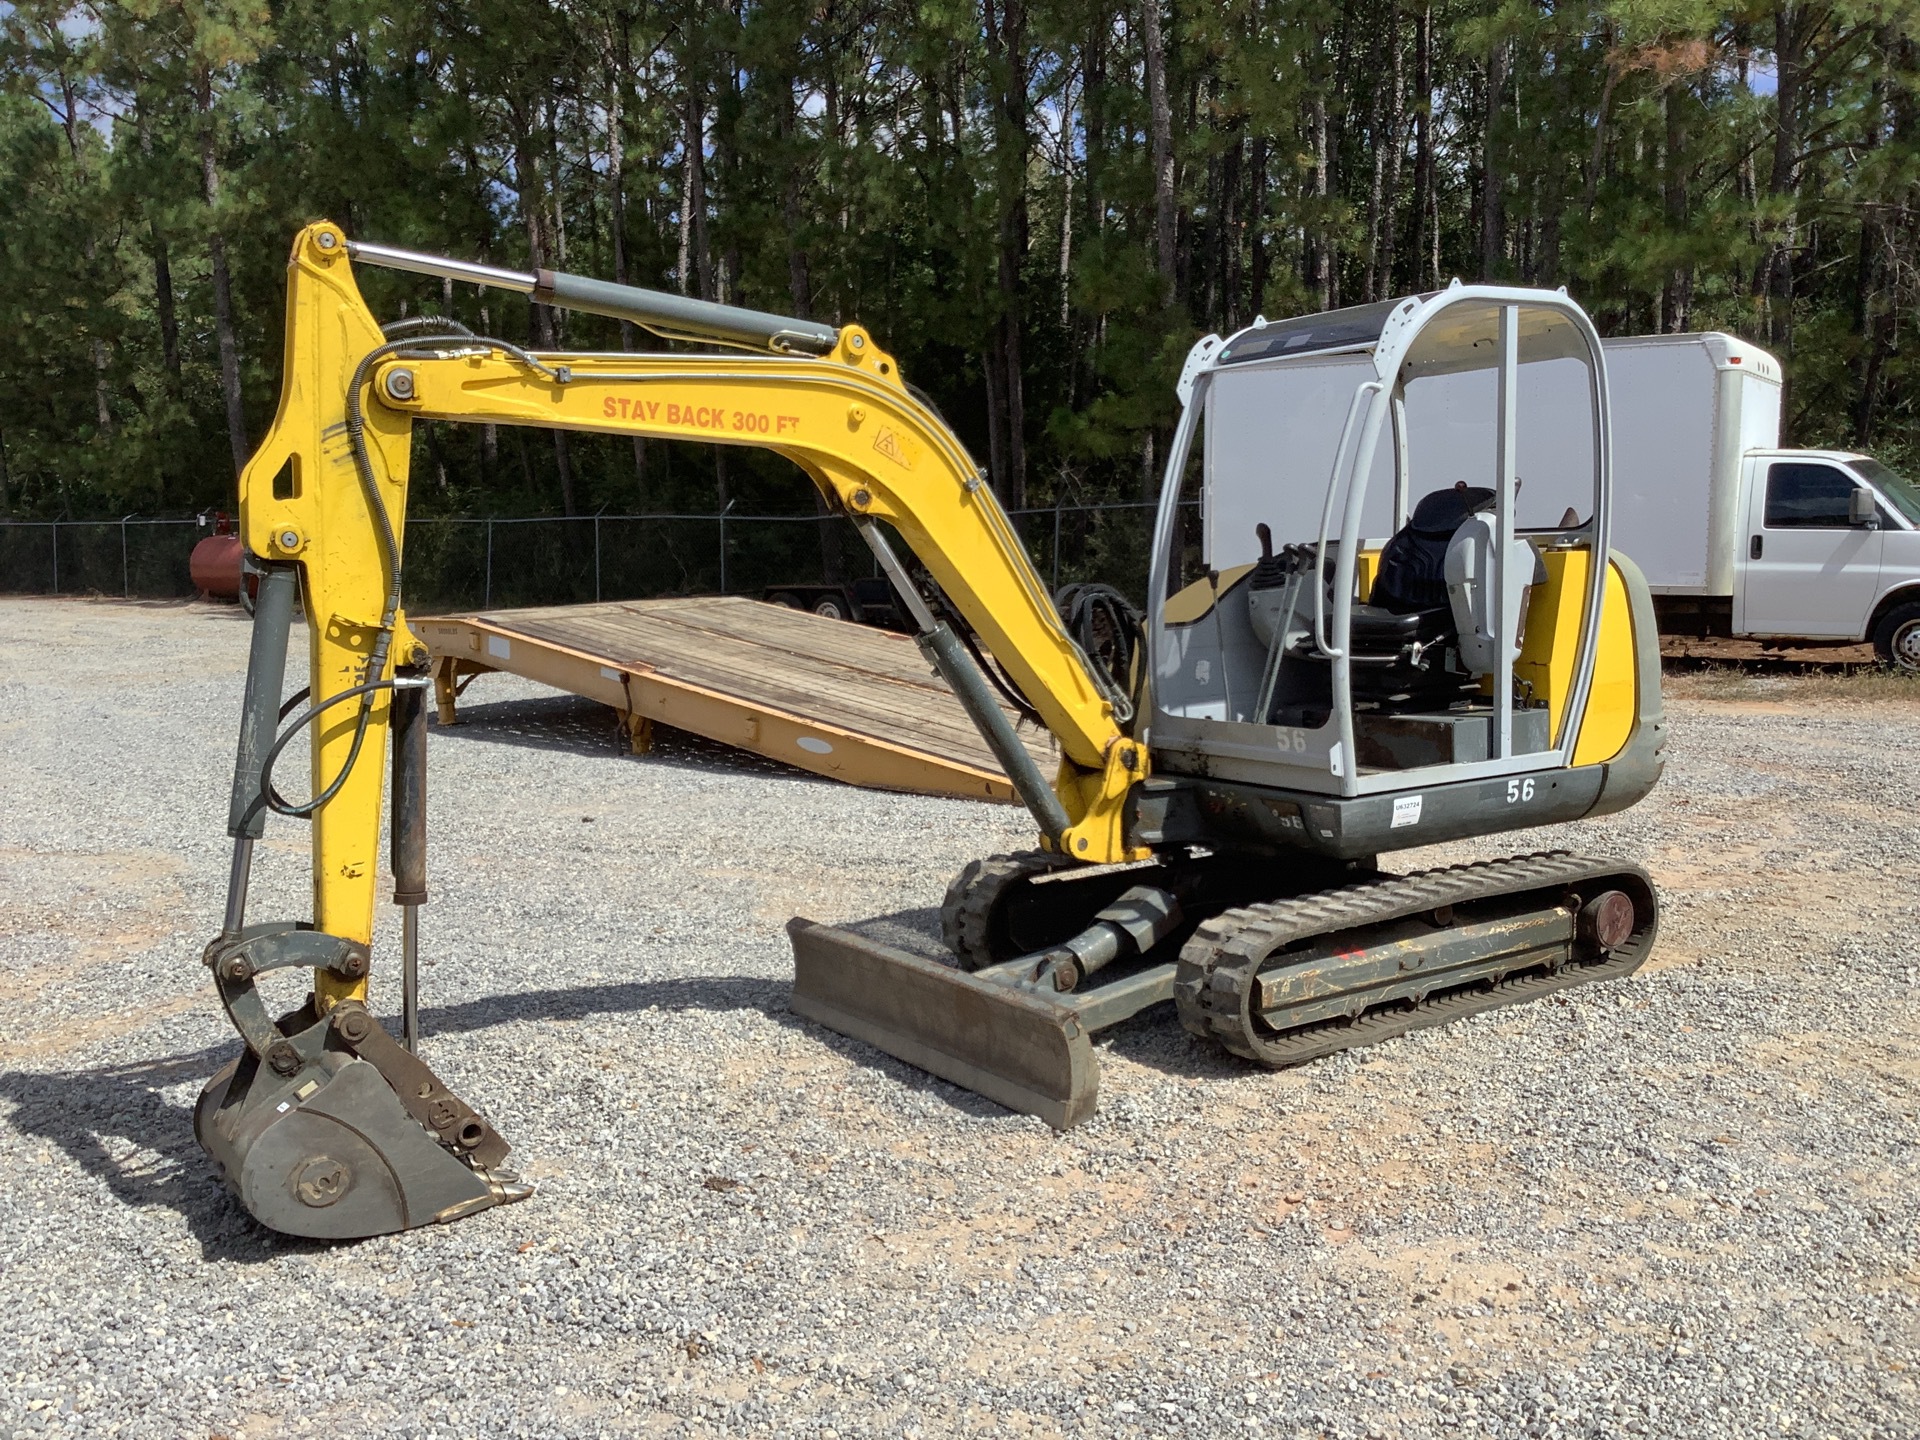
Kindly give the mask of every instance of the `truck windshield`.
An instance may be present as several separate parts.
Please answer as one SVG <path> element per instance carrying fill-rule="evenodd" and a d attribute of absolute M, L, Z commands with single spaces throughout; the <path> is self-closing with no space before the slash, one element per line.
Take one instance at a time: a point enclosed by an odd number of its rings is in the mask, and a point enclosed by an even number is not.
<path fill-rule="evenodd" d="M 1880 492 L 1904 517 L 1911 524 L 1920 526 L 1920 486 L 1870 457 L 1857 457 L 1850 462 L 1853 468 Z"/>

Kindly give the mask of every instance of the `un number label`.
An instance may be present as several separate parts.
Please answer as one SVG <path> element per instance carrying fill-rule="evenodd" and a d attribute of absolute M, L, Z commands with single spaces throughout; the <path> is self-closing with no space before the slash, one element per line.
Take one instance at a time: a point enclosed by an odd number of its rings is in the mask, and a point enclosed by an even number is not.
<path fill-rule="evenodd" d="M 1511 804 L 1526 801 L 1530 801 L 1535 797 L 1535 778 L 1529 777 L 1524 779 L 1508 779 L 1506 786 L 1506 803 Z"/>

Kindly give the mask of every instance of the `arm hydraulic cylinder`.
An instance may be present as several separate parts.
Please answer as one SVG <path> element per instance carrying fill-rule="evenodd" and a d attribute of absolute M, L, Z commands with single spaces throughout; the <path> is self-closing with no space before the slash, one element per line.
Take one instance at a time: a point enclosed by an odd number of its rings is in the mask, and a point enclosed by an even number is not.
<path fill-rule="evenodd" d="M 426 872 L 426 796 L 427 718 L 425 698 L 430 679 L 424 668 L 412 667 L 395 676 L 389 720 L 392 730 L 392 794 L 390 806 L 390 862 L 394 883 L 393 902 L 402 908 L 403 936 L 403 1037 L 408 1051 L 419 1053 L 418 995 L 418 907 L 428 899 Z"/>
<path fill-rule="evenodd" d="M 264 832 L 266 804 L 261 785 L 264 759 L 276 740 L 293 610 L 297 592 L 297 573 L 291 566 L 270 566 L 264 571 L 256 600 L 243 708 L 229 808 L 228 831 L 235 843 L 222 933 L 237 936 L 243 924 L 253 844 Z"/>

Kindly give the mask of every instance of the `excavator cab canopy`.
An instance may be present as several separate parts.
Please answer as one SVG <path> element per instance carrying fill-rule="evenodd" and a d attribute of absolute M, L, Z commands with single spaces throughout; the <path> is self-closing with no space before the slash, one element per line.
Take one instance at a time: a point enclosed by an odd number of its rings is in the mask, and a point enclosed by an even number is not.
<path fill-rule="evenodd" d="M 1605 585 L 1610 468 L 1604 359 L 1591 321 L 1564 292 L 1455 283 L 1444 291 L 1278 322 L 1261 321 L 1225 339 L 1210 335 L 1194 346 L 1179 384 L 1184 413 L 1169 459 L 1155 545 L 1149 609 L 1154 663 L 1150 740 L 1156 772 L 1206 776 L 1338 797 L 1399 796 L 1397 827 L 1412 829 L 1409 788 L 1563 770 L 1575 762 L 1591 697 Z M 1530 421 L 1532 397 L 1571 386 L 1584 393 L 1589 424 L 1577 433 Z"/>

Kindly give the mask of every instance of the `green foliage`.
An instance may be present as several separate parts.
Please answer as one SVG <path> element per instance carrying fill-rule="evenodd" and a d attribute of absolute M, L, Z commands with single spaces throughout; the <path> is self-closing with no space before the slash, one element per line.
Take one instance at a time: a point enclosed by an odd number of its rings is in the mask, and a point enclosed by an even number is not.
<path fill-rule="evenodd" d="M 231 503 L 235 455 L 262 432 L 277 399 L 284 255 L 293 229 L 324 214 L 364 237 L 519 267 L 544 265 L 872 327 L 1017 502 L 1130 500 L 1157 487 L 1181 356 L 1202 332 L 1484 276 L 1570 287 L 1610 333 L 1722 327 L 1769 345 L 1789 364 L 1788 438 L 1920 455 L 1910 328 L 1920 263 L 1920 55 L 1907 2 L 1721 9 L 1692 0 L 1604 0 L 1555 8 L 1513 0 L 1179 0 L 1159 12 L 1168 128 L 1156 145 L 1143 0 L 477 0 L 399 8 L 360 0 L 16 0 L 0 17 L 0 510 L 3 514 L 169 513 Z M 808 512 L 813 500 L 782 461 L 708 448 L 438 425 L 421 428 L 415 491 L 422 514 L 714 508 Z M 659 343 L 596 317 L 540 314 L 518 297 L 368 270 L 363 288 L 382 315 L 437 311 L 518 342 L 601 349 Z M 1089 531 L 1075 545 L 1130 566 L 1122 536 Z M 1155 223 L 1165 204 L 1174 216 L 1170 254 Z"/>

